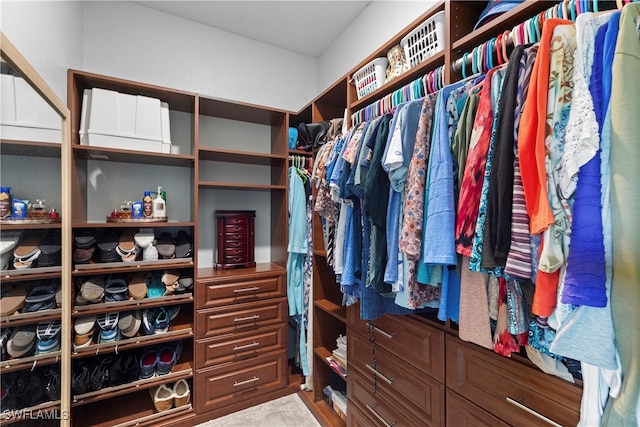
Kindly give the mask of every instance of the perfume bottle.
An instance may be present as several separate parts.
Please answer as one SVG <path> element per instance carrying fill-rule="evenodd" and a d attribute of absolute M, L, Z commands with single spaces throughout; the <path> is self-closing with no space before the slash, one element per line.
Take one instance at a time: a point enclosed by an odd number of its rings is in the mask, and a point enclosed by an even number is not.
<path fill-rule="evenodd" d="M 162 219 L 166 217 L 166 205 L 165 201 L 162 197 L 162 187 L 158 185 L 158 190 L 157 195 L 153 202 L 153 217 Z"/>
<path fill-rule="evenodd" d="M 44 198 L 43 200 L 36 199 L 36 202 L 31 204 L 29 207 L 28 216 L 33 219 L 40 220 L 44 220 L 47 215 L 47 211 L 45 202 Z"/>
<path fill-rule="evenodd" d="M 12 216 L 12 202 L 11 187 L 0 187 L 0 218 L 8 218 Z"/>
<path fill-rule="evenodd" d="M 142 213 L 144 218 L 151 218 L 154 216 L 153 213 L 153 199 L 151 193 L 151 191 L 145 191 L 142 203 Z"/>

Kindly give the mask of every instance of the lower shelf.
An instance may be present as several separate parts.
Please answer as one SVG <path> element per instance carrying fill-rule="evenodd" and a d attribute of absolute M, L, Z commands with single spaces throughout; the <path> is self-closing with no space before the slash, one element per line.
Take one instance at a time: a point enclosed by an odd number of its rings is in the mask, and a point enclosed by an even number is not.
<path fill-rule="evenodd" d="M 335 426 L 335 427 L 346 426 L 346 424 L 327 402 L 326 400 L 313 401 L 313 392 L 301 391 L 298 394 L 305 404 L 322 425 Z"/>
<path fill-rule="evenodd" d="M 124 395 L 115 397 L 109 401 L 109 410 L 104 410 L 104 404 L 100 402 L 91 403 L 74 409 L 73 414 L 74 425 L 81 426 L 108 427 L 123 427 L 137 425 L 154 425 L 161 421 L 165 423 L 169 421 L 173 418 L 179 418 L 193 413 L 193 408 L 191 404 L 176 408 L 172 408 L 166 411 L 157 412 L 147 389 Z"/>

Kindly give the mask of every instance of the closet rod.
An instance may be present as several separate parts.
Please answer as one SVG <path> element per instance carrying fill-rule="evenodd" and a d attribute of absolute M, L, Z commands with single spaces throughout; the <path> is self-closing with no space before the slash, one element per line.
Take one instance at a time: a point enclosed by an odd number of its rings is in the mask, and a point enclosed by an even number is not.
<path fill-rule="evenodd" d="M 485 56 L 487 51 L 487 43 L 491 44 L 491 54 L 495 54 L 500 55 L 497 51 L 498 47 L 495 41 L 499 41 L 502 46 L 502 52 L 505 62 L 507 61 L 506 52 L 506 46 L 533 43 L 539 41 L 542 29 L 542 25 L 545 19 L 556 18 L 568 19 L 575 21 L 577 16 L 585 12 L 602 13 L 599 9 L 598 0 L 587 1 L 583 0 L 565 0 L 548 9 L 535 15 L 519 24 L 497 36 L 474 48 L 471 53 L 467 52 L 460 58 L 452 62 L 452 70 L 457 72 L 462 70 L 463 66 L 473 67 L 475 58 L 481 57 L 482 60 L 486 60 Z M 616 0 L 616 5 L 619 10 L 627 3 L 638 1 L 639 0 Z M 613 2 L 602 2 L 607 7 L 611 7 L 607 3 Z M 485 65 L 481 62 L 478 67 Z"/>

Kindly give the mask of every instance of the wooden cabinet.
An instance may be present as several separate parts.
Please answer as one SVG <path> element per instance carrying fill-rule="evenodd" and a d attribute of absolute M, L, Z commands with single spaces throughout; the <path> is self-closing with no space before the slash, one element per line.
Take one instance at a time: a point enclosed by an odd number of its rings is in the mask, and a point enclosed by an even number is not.
<path fill-rule="evenodd" d="M 230 270 L 200 269 L 198 275 L 196 309 L 196 412 L 200 414 L 210 413 L 210 418 L 260 402 L 269 400 L 286 392 L 288 381 L 286 350 L 287 304 L 285 289 L 286 272 L 284 268 L 273 264 L 259 264 L 255 267 Z"/>

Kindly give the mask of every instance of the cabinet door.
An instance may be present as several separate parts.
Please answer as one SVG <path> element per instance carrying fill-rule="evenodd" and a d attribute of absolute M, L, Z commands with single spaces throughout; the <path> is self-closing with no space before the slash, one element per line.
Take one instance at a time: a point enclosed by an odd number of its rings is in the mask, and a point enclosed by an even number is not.
<path fill-rule="evenodd" d="M 447 387 L 511 425 L 535 425 L 548 426 L 549 421 L 562 425 L 576 425 L 579 419 L 581 392 L 579 387 L 530 367 L 503 358 L 490 352 L 481 350 L 452 337 L 447 337 Z"/>
<path fill-rule="evenodd" d="M 446 426 L 451 427 L 507 427 L 508 425 L 496 417 L 476 405 L 475 405 L 451 390 L 447 390 L 446 397 Z"/>

